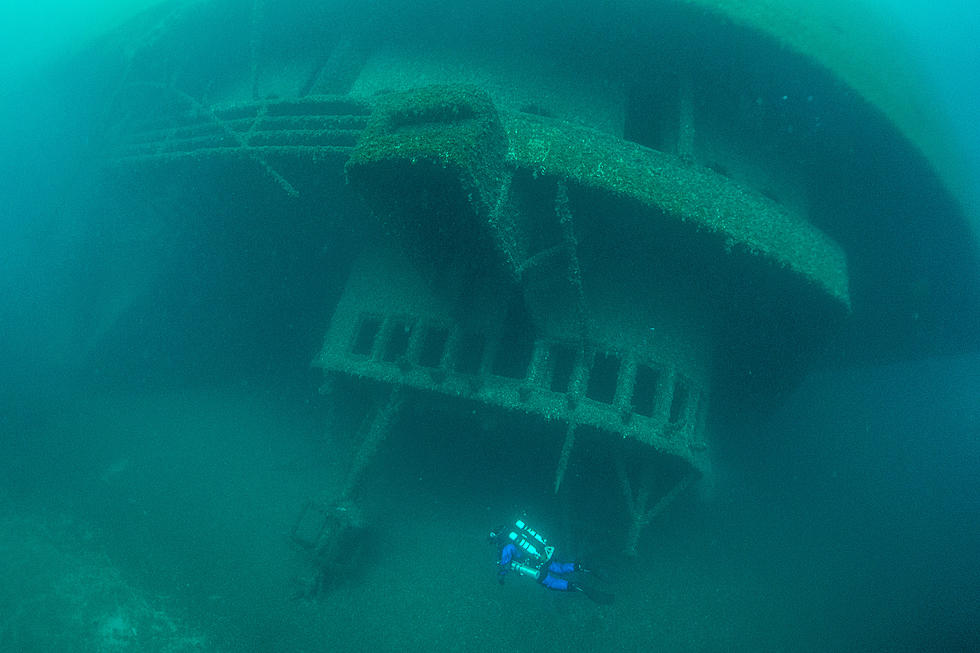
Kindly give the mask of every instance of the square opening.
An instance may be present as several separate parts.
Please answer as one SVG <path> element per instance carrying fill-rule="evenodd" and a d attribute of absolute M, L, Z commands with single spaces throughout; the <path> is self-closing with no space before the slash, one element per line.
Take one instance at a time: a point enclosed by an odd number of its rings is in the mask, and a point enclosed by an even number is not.
<path fill-rule="evenodd" d="M 485 345 L 484 337 L 480 334 L 470 332 L 461 334 L 456 354 L 455 367 L 455 371 L 465 374 L 478 374 L 480 370 L 480 366 Z"/>
<path fill-rule="evenodd" d="M 449 335 L 449 331 L 447 328 L 438 326 L 430 326 L 425 332 L 423 337 L 421 349 L 419 356 L 419 365 L 434 368 L 440 366 L 448 339 Z"/>
<path fill-rule="evenodd" d="M 533 352 L 534 342 L 533 327 L 522 297 L 518 296 L 512 299 L 502 327 L 500 343 L 496 349 L 492 369 L 493 374 L 514 379 L 526 379 Z"/>
<path fill-rule="evenodd" d="M 363 356 L 371 356 L 376 339 L 382 323 L 381 317 L 373 314 L 363 314 L 360 317 L 350 349 L 351 353 Z"/>
<path fill-rule="evenodd" d="M 405 318 L 393 318 L 391 322 L 386 341 L 382 358 L 383 362 L 394 362 L 407 354 L 408 348 L 412 333 L 413 327 L 413 322 Z"/>
<path fill-rule="evenodd" d="M 637 368 L 632 401 L 632 408 L 635 413 L 649 417 L 653 417 L 655 408 L 659 377 L 659 371 L 646 364 L 638 364 Z"/>
<path fill-rule="evenodd" d="M 576 350 L 569 346 L 565 345 L 553 345 L 550 351 L 552 363 L 550 390 L 554 392 L 567 393 L 569 390 L 575 367 L 576 355 Z"/>
<path fill-rule="evenodd" d="M 612 404 L 614 400 L 620 363 L 619 357 L 613 354 L 604 352 L 597 352 L 594 357 L 588 384 L 587 397 L 603 403 Z"/>

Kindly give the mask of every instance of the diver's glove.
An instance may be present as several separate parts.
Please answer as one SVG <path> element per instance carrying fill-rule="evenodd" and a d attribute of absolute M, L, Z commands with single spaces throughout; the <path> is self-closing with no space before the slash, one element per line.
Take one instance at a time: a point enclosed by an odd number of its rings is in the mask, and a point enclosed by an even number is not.
<path fill-rule="evenodd" d="M 591 569 L 586 568 L 583 564 L 579 562 L 574 562 L 574 571 L 578 572 L 587 573 L 591 573 Z"/>

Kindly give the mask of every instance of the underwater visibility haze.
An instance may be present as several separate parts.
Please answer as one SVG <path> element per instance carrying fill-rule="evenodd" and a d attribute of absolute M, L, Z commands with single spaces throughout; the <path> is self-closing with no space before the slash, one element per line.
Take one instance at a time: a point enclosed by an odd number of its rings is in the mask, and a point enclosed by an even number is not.
<path fill-rule="evenodd" d="M 0 112 L 0 646 L 3 651 L 971 651 L 980 650 L 980 146 L 977 10 L 972 3 L 691 0 L 556 2 L 145 0 L 90 4 L 52 1 L 2 10 Z M 507 534 L 555 558 L 509 558 Z"/>

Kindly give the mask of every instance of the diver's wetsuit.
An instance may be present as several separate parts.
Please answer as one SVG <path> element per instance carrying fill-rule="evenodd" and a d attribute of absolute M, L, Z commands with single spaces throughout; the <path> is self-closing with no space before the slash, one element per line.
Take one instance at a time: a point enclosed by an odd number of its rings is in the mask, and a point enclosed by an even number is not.
<path fill-rule="evenodd" d="M 546 575 L 538 582 L 551 589 L 561 591 L 569 591 L 569 582 L 565 579 L 552 576 L 551 573 L 560 574 L 569 573 L 575 571 L 575 563 L 561 563 L 553 559 L 548 566 Z M 524 551 L 520 549 L 512 542 L 505 545 L 502 550 L 498 573 L 501 578 L 510 570 L 510 564 L 512 560 L 520 561 L 527 557 Z"/>

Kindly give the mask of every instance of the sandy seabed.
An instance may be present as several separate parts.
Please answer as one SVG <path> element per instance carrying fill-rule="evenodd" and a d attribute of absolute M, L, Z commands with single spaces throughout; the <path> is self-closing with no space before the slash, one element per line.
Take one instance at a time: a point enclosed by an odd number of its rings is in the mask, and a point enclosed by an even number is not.
<path fill-rule="evenodd" d="M 342 483 L 351 445 L 349 435 L 324 433 L 325 416 L 313 400 L 236 388 L 88 398 L 31 433 L 40 451 L 55 446 L 72 460 L 20 496 L 0 501 L 0 650 L 20 651 L 275 651 L 830 650 L 901 641 L 902 634 L 890 632 L 893 615 L 862 588 L 860 562 L 832 552 L 800 549 L 808 533 L 782 515 L 760 514 L 751 497 L 723 508 L 741 521 L 719 524 L 692 502 L 645 533 L 637 560 L 616 556 L 615 533 L 587 542 L 558 543 L 569 555 L 587 554 L 598 566 L 602 579 L 587 579 L 616 594 L 615 605 L 598 607 L 581 595 L 552 592 L 516 576 L 496 583 L 495 552 L 485 537 L 489 529 L 511 518 L 527 497 L 492 467 L 483 467 L 465 439 L 423 442 L 432 425 L 400 424 L 370 465 L 360 497 L 371 546 L 357 572 L 335 580 L 316 601 L 295 597 L 309 566 L 288 540 L 291 528 L 307 499 L 329 499 Z M 43 455 L 21 455 L 22 464 L 41 464 Z M 419 446 L 446 447 L 436 456 Z"/>

